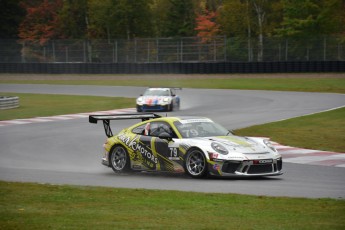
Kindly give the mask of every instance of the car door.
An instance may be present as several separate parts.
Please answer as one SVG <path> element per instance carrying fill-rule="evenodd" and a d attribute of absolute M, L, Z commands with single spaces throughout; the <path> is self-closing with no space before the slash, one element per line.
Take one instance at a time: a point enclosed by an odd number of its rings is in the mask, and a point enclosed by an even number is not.
<path fill-rule="evenodd" d="M 150 144 L 147 140 L 145 143 L 151 150 L 154 155 L 157 159 L 156 170 L 165 171 L 179 171 L 181 167 L 179 166 L 178 162 L 180 162 L 180 155 L 178 146 L 174 140 L 177 137 L 173 130 L 169 124 L 165 122 L 160 121 L 158 122 L 150 122 Z M 166 138 L 169 133 L 170 138 Z M 160 138 L 165 134 L 165 139 L 164 137 Z"/>

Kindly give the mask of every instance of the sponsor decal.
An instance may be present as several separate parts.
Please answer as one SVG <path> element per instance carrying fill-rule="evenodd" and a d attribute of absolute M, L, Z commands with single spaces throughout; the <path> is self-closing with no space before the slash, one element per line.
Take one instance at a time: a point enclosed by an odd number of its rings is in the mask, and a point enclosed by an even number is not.
<path fill-rule="evenodd" d="M 138 136 L 136 136 L 132 139 L 124 134 L 118 136 L 119 140 L 120 140 L 128 147 L 134 151 L 140 153 L 145 160 L 146 160 L 149 167 L 155 167 L 154 165 L 158 163 L 158 158 L 155 156 L 153 154 L 150 150 L 141 143 Z"/>
<path fill-rule="evenodd" d="M 132 168 L 137 170 L 140 169 L 141 169 L 141 165 L 133 165 Z"/>
<path fill-rule="evenodd" d="M 253 164 L 272 164 L 273 162 L 273 160 L 271 159 L 263 159 L 261 160 L 253 160 Z"/>
<path fill-rule="evenodd" d="M 201 118 L 199 119 L 194 119 L 180 120 L 180 123 L 185 124 L 193 123 L 206 122 L 211 122 L 212 124 L 212 120 L 205 118 L 206 119 Z"/>

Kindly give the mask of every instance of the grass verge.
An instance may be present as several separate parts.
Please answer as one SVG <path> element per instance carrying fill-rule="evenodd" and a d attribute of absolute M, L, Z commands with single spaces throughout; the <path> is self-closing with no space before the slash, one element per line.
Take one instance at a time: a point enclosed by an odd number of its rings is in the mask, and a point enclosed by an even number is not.
<path fill-rule="evenodd" d="M 141 189 L 127 189 L 92 187 L 43 185 L 28 183 L 18 183 L 0 182 L 0 229 L 7 229 L 138 229 L 324 229 L 345 229 L 345 200 L 322 199 L 288 198 L 226 194 L 200 193 L 172 191 L 145 190 Z"/>
<path fill-rule="evenodd" d="M 188 79 L 175 78 L 135 79 L 131 80 L 129 76 L 128 79 L 116 79 L 116 75 L 113 80 L 107 80 L 97 79 L 97 75 L 94 80 L 73 80 L 73 76 L 68 80 L 0 80 L 0 83 L 27 84 L 53 84 L 76 85 L 96 85 L 119 86 L 131 86 L 172 87 L 197 88 L 232 89 L 263 90 L 290 91 L 316 92 L 345 93 L 345 78 L 305 78 L 301 77 L 297 78 L 222 78 L 224 79 L 214 78 Z"/>
<path fill-rule="evenodd" d="M 252 136 L 264 136 L 269 137 L 273 140 L 281 144 L 305 148 L 329 151 L 341 152 L 345 152 L 345 108 L 342 108 L 334 110 L 315 114 L 266 124 L 254 126 L 237 130 L 234 132 L 239 135 Z"/>
<path fill-rule="evenodd" d="M 14 95 L 19 96 L 20 100 L 20 107 L 18 108 L 7 110 L 0 110 L 0 120 L 5 120 L 36 117 L 60 115 L 63 114 L 69 114 L 86 112 L 90 112 L 102 110 L 108 110 L 124 108 L 134 107 L 135 103 L 135 99 L 129 98 L 116 97 L 112 98 L 111 97 L 87 96 L 77 96 L 61 95 L 39 94 L 10 93 L 0 93 L 0 95 Z"/>

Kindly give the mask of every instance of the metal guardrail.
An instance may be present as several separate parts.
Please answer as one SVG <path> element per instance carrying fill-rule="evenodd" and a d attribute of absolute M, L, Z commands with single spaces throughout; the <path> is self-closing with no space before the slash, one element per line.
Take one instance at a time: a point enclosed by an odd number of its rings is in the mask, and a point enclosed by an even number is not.
<path fill-rule="evenodd" d="M 19 97 L 17 96 L 0 96 L 0 110 L 5 109 L 10 109 L 19 107 Z"/>

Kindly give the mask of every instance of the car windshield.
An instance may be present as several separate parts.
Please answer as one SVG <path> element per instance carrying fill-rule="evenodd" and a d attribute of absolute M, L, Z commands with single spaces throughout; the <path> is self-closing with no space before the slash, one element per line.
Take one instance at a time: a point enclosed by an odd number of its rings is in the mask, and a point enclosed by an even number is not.
<path fill-rule="evenodd" d="M 171 95 L 169 93 L 169 89 L 147 89 L 143 95 L 144 96 L 167 96 Z"/>
<path fill-rule="evenodd" d="M 200 119 L 192 119 L 176 121 L 174 123 L 175 127 L 176 127 L 183 138 L 203 137 L 218 136 L 222 136 L 231 135 L 231 132 L 226 129 L 225 128 L 209 119 L 205 119 L 204 118 Z"/>

